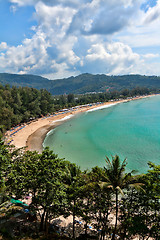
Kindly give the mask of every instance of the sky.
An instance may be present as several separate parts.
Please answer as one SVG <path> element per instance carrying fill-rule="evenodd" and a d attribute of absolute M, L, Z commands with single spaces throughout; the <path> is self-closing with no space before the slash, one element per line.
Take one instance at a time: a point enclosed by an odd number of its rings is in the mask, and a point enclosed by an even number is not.
<path fill-rule="evenodd" d="M 40 75 L 52 79 L 66 78 L 84 73 L 115 75 L 135 74 L 148 75 L 155 75 L 160 76 L 160 0 L 40 0 L 0 0 L 0 72 L 4 72 L 20 74 L 31 74 Z"/>

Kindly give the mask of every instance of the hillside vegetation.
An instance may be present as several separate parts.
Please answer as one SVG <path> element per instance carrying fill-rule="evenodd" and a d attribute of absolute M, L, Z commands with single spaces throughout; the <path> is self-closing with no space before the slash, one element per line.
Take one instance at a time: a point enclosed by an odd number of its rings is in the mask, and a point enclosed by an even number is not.
<path fill-rule="evenodd" d="M 53 100 L 51 94 L 46 90 L 45 89 L 39 90 L 32 88 L 25 87 L 23 88 L 18 88 L 14 87 L 10 88 L 7 84 L 4 88 L 1 84 L 0 87 L 0 133 L 2 130 L 2 132 L 22 122 L 26 122 L 37 117 L 39 117 L 47 114 L 53 110 Z"/>
<path fill-rule="evenodd" d="M 138 87 L 146 87 L 152 89 L 156 88 L 160 88 L 160 77 L 154 76 L 129 75 L 119 76 L 107 76 L 103 74 L 102 75 L 82 74 L 76 77 L 72 77 L 56 80 L 49 80 L 46 78 L 34 75 L 18 75 L 14 74 L 0 73 L 0 82 L 2 85 L 9 84 L 10 86 L 25 87 L 25 86 L 34 88 L 39 89 L 44 88 L 48 90 L 52 95 L 59 95 L 72 93 L 77 94 L 82 94 L 92 92 L 103 92 L 115 90 L 121 90 L 126 88 L 131 89 Z"/>

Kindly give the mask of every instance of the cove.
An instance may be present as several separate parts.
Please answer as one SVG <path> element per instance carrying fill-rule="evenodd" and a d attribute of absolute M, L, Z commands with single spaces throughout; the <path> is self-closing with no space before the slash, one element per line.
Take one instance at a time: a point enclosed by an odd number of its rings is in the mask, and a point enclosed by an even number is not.
<path fill-rule="evenodd" d="M 156 164 L 160 164 L 160 95 L 150 97 L 119 104 L 99 110 L 87 112 L 77 115 L 48 133 L 43 144 L 44 147 L 48 146 L 60 157 L 75 163 L 80 166 L 82 170 L 86 169 L 90 169 L 95 166 L 101 167 L 105 166 L 105 156 L 111 157 L 111 155 L 119 155 L 121 159 L 127 158 L 127 170 L 136 170 L 140 173 L 144 173 L 149 169 L 147 163 L 150 161 Z"/>

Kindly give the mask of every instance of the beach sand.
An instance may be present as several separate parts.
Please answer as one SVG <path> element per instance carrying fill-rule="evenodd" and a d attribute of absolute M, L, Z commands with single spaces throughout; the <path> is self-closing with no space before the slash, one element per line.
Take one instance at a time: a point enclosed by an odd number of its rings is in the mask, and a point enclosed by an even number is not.
<path fill-rule="evenodd" d="M 60 113 L 57 115 L 46 117 L 41 118 L 33 121 L 28 124 L 24 125 L 24 127 L 11 136 L 10 135 L 10 131 L 7 132 L 6 135 L 7 136 L 5 141 L 7 142 L 11 140 L 12 140 L 12 144 L 17 148 L 27 147 L 25 148 L 28 150 L 33 150 L 31 151 L 37 150 L 35 151 L 41 152 L 43 148 L 42 145 L 45 137 L 48 132 L 52 129 L 61 124 L 69 118 L 74 115 L 83 112 L 102 108 L 107 107 L 110 105 L 116 104 L 128 101 L 137 99 L 144 98 L 144 97 L 136 97 L 136 98 L 124 100 L 107 102 L 94 105 L 85 107 L 77 108 L 68 112 Z M 145 97 L 149 97 L 150 96 L 145 96 Z"/>

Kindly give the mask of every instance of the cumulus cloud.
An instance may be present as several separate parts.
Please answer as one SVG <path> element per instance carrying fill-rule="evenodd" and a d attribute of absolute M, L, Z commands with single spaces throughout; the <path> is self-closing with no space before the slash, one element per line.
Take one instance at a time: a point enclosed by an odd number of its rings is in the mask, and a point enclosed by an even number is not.
<path fill-rule="evenodd" d="M 103 68 L 103 72 L 104 72 L 108 74 L 122 74 L 132 72 L 132 67 L 140 63 L 140 56 L 137 54 L 133 53 L 132 49 L 130 47 L 119 42 L 115 42 L 117 43 L 112 43 L 98 44 L 92 45 L 92 47 L 88 50 L 88 54 L 85 58 L 86 62 L 88 62 L 89 63 L 91 68 L 93 68 L 99 65 L 101 66 L 101 71 Z"/>
<path fill-rule="evenodd" d="M 26 73 L 34 70 L 39 69 L 46 64 L 47 58 L 46 49 L 49 45 L 50 44 L 46 42 L 44 34 L 37 32 L 37 34 L 31 39 L 25 39 L 22 44 L 23 45 L 18 45 L 17 47 L 11 46 L 13 47 L 6 46 L 6 53 L 0 55 L 0 69 L 6 69 L 10 72 L 17 73 L 22 72 Z"/>
<path fill-rule="evenodd" d="M 79 62 L 79 57 L 74 53 L 73 48 L 74 45 L 77 41 L 77 37 L 73 35 L 74 36 L 66 36 L 66 32 L 74 14 L 75 14 L 76 10 L 72 9 L 73 8 L 65 7 L 65 8 L 59 5 L 57 6 L 47 6 L 43 3 L 41 2 L 36 5 L 36 17 L 40 27 L 38 28 L 43 32 L 44 32 L 47 37 L 47 38 L 50 43 L 50 49 L 47 50 L 51 53 L 54 48 L 54 52 L 56 51 L 57 62 L 66 62 L 69 64 L 74 65 L 78 60 Z"/>
<path fill-rule="evenodd" d="M 146 47 L 154 43 L 160 47 L 160 38 L 157 28 L 157 24 L 160 5 L 160 0 L 157 3 L 154 7 L 150 8 L 145 12 L 140 8 L 141 4 L 146 2 L 146 0 L 61 0 L 9 0 L 12 5 L 11 8 L 16 9 L 30 5 L 34 6 L 35 10 L 33 18 L 37 23 L 32 27 L 33 35 L 29 38 L 24 39 L 21 45 L 15 46 L 9 46 L 4 42 L 0 43 L 0 71 L 6 71 L 16 73 L 29 73 L 42 75 L 52 79 L 65 77 L 78 74 L 83 72 L 113 74 L 119 74 L 138 73 L 143 74 L 150 73 L 154 68 L 150 67 L 154 64 L 156 72 L 159 69 L 155 63 L 150 63 L 151 59 L 159 59 L 159 53 L 154 54 L 149 51 L 144 54 L 137 53 L 133 47 Z M 148 24 L 153 25 L 148 28 Z"/>
<path fill-rule="evenodd" d="M 37 20 L 40 27 L 44 29 L 42 30 L 49 33 L 49 30 L 56 32 L 59 34 L 65 33 L 71 21 L 74 14 L 75 14 L 76 10 L 73 9 L 68 7 L 62 7 L 61 5 L 53 6 L 48 6 L 41 2 L 38 2 L 35 7 L 36 12 L 35 15 L 36 20 Z"/>
<path fill-rule="evenodd" d="M 7 47 L 6 43 L 1 43 L 0 48 L 6 49 L 6 53 L 0 55 L 0 69 L 5 69 L 10 72 L 17 73 L 31 73 L 44 75 L 47 74 L 52 73 L 55 78 L 57 71 L 61 77 L 64 72 L 64 76 L 69 74 L 71 66 L 75 65 L 80 59 L 74 52 L 72 49 L 74 44 L 77 40 L 76 36 L 71 36 L 65 37 L 65 32 L 69 25 L 75 10 L 71 8 L 67 7 L 62 7 L 61 5 L 55 6 L 50 6 L 46 5 L 42 2 L 38 2 L 35 7 L 36 12 L 34 16 L 38 23 L 38 26 L 33 26 L 32 29 L 35 33 L 31 39 L 25 39 L 22 44 L 15 47 Z"/>

